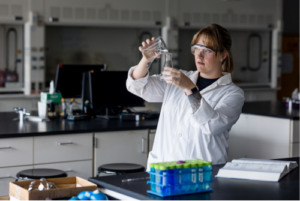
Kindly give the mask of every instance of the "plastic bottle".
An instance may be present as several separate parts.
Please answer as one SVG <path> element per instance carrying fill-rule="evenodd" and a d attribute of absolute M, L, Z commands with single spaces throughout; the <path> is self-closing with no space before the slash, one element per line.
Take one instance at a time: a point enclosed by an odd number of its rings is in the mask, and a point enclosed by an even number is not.
<path fill-rule="evenodd" d="M 172 190 L 168 187 L 167 186 L 169 182 L 169 175 L 168 177 L 169 170 L 169 166 L 166 164 L 161 164 L 159 168 L 160 168 L 160 174 L 162 175 L 161 178 L 161 182 L 160 184 L 162 185 L 160 190 L 163 195 L 170 195 L 171 191 Z"/>
<path fill-rule="evenodd" d="M 155 169 L 155 165 L 156 165 L 155 163 L 151 163 L 150 165 L 149 163 L 150 171 L 150 180 L 151 182 L 155 182 L 156 177 L 155 176 L 155 172 L 156 174 Z M 156 192 L 156 185 L 152 183 L 151 184 L 150 186 L 152 191 L 155 192 Z"/>
<path fill-rule="evenodd" d="M 171 189 L 171 193 L 172 195 L 175 191 L 175 164 L 176 163 L 172 162 L 168 164 L 168 180 L 167 184 L 171 186 L 170 189 L 171 187 L 170 191 Z"/>
<path fill-rule="evenodd" d="M 162 183 L 161 182 L 161 180 L 160 171 L 161 173 L 160 168 L 160 164 L 158 163 L 157 162 L 154 166 L 156 175 L 155 176 L 155 183 L 158 184 L 157 186 L 156 184 L 156 191 L 157 193 L 161 193 L 161 189 L 159 185 Z"/>
<path fill-rule="evenodd" d="M 190 190 L 191 177 L 190 174 L 191 176 L 190 171 L 191 171 L 190 169 L 191 165 L 188 163 L 184 163 L 183 165 L 182 180 L 183 185 L 182 187 L 182 191 L 187 192 L 191 191 Z"/>
<path fill-rule="evenodd" d="M 197 179 L 198 187 L 198 191 L 203 191 L 204 187 L 203 178 L 203 165 L 205 165 L 201 162 L 197 162 Z"/>
<path fill-rule="evenodd" d="M 197 174 L 198 164 L 194 162 L 193 162 L 189 165 L 191 166 L 190 171 L 190 179 L 191 183 L 190 188 L 191 191 L 197 191 L 198 187 L 197 182 Z"/>
<path fill-rule="evenodd" d="M 182 176 L 183 170 L 183 164 L 179 163 L 180 164 L 176 164 L 175 167 L 175 177 L 174 181 L 175 187 L 174 189 L 175 193 L 181 193 L 182 191 L 182 178 L 183 174 Z"/>
<path fill-rule="evenodd" d="M 205 184 L 204 185 L 204 189 L 202 190 L 208 190 L 210 186 L 211 178 L 212 166 L 212 162 L 206 161 L 204 161 L 203 172 L 204 170 L 204 180 Z"/>
<path fill-rule="evenodd" d="M 173 186 L 175 182 L 174 181 L 175 169 L 175 165 L 174 163 L 170 163 L 168 166 L 168 176 L 169 174 L 168 179 L 168 184 Z"/>

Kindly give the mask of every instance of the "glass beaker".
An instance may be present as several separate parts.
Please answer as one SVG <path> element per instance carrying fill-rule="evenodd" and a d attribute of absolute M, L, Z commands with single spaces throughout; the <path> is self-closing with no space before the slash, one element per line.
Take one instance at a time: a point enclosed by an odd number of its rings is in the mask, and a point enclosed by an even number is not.
<path fill-rule="evenodd" d="M 164 63 L 163 68 L 165 67 L 169 67 L 173 68 L 172 59 L 172 53 L 169 53 L 167 52 L 162 55 L 166 58 L 165 59 Z M 163 80 L 164 77 L 168 77 L 168 75 L 163 75 L 161 72 L 160 76 L 160 80 Z M 163 69 L 162 71 L 169 72 L 167 71 Z"/>
<path fill-rule="evenodd" d="M 159 55 L 163 53 L 161 52 L 168 52 L 167 46 L 166 45 L 162 38 L 159 36 L 153 41 L 151 41 L 151 43 L 147 48 L 143 48 L 142 50 L 144 55 L 148 60 L 148 61 L 153 62 L 153 60 Z"/>

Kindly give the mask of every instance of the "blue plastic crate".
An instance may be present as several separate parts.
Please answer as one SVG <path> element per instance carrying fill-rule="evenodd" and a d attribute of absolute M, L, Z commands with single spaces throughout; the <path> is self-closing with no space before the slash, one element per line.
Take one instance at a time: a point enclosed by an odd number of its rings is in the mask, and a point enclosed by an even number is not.
<path fill-rule="evenodd" d="M 180 185 L 165 185 L 156 184 L 155 182 L 147 181 L 147 184 L 150 184 L 151 188 L 152 189 L 147 191 L 147 192 L 161 197 L 165 197 L 172 196 L 190 194 L 196 193 L 209 192 L 213 190 L 214 189 L 208 188 L 206 189 L 207 185 L 209 187 L 211 182 L 214 180 L 212 180 L 208 182 L 197 183 Z M 196 185 L 197 187 L 192 190 L 190 186 L 192 185 Z M 184 190 L 184 189 L 188 189 L 189 190 Z M 158 190 L 159 188 L 159 192 Z"/>
<path fill-rule="evenodd" d="M 175 169 L 175 171 L 159 171 L 154 172 L 153 170 L 149 172 L 150 176 L 150 181 L 146 182 L 151 186 L 151 191 L 146 192 L 157 195 L 163 197 L 170 196 L 187 194 L 204 192 L 211 191 L 210 184 L 213 180 L 211 178 L 211 174 L 212 170 L 203 170 L 199 171 L 192 168 L 187 168 L 183 169 Z"/>

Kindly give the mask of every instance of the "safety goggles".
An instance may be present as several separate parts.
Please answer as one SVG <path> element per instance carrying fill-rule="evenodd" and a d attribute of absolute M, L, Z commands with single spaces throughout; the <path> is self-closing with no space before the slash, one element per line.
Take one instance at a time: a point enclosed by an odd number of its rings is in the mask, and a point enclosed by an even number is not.
<path fill-rule="evenodd" d="M 205 58 L 212 58 L 216 55 L 215 54 L 216 51 L 209 47 L 203 45 L 197 44 L 193 44 L 195 45 L 191 45 L 191 51 L 193 55 L 199 55 Z"/>

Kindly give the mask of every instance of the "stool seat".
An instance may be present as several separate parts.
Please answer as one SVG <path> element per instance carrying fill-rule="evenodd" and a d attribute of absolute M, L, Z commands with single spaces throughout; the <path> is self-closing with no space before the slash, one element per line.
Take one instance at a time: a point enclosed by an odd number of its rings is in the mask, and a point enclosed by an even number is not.
<path fill-rule="evenodd" d="M 141 165 L 129 163 L 115 163 L 111 164 L 108 164 L 102 165 L 98 167 L 98 176 L 100 172 L 109 173 L 114 173 L 118 175 L 126 174 L 129 173 L 144 172 L 145 170 L 145 168 Z"/>
<path fill-rule="evenodd" d="M 61 170 L 55 169 L 43 168 L 40 168 L 36 169 L 29 169 L 23 170 L 17 173 L 17 178 L 31 179 L 50 178 L 62 177 L 66 177 L 68 176 L 67 173 Z"/>

